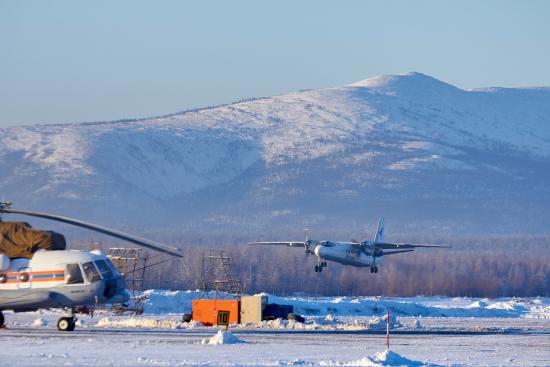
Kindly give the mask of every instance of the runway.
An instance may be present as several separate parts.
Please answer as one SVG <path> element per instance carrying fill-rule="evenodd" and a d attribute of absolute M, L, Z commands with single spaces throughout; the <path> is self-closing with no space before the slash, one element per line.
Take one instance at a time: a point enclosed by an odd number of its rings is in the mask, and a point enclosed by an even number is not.
<path fill-rule="evenodd" d="M 84 366 L 178 366 L 197 365 L 220 366 L 233 365 L 250 366 L 343 364 L 360 359 L 385 349 L 385 335 L 382 331 L 266 330 L 235 329 L 231 331 L 244 343 L 214 346 L 200 344 L 214 335 L 217 329 L 209 328 L 162 330 L 140 329 L 106 329 L 91 327 L 78 329 L 73 332 L 59 332 L 54 327 L 40 328 L 14 326 L 0 331 L 3 346 L 0 350 L 0 360 L 7 365 L 28 366 L 57 366 L 61 365 Z M 402 331 L 392 333 L 390 341 L 391 350 L 410 358 L 437 365 L 521 365 L 545 366 L 550 364 L 550 331 L 508 331 L 499 332 L 446 332 Z"/>
<path fill-rule="evenodd" d="M 61 332 L 53 328 L 47 329 L 41 329 L 25 327 L 10 327 L 0 329 L 0 336 L 18 337 L 39 336 L 45 336 L 55 338 L 74 338 L 81 337 L 115 335 L 146 336 L 159 337 L 163 336 L 170 337 L 193 338 L 203 338 L 212 335 L 212 330 L 218 330 L 213 328 L 185 329 L 166 330 L 150 329 L 112 329 L 94 328 L 76 329 L 72 332 Z M 274 336 L 278 335 L 282 336 L 289 335 L 312 335 L 375 336 L 386 335 L 386 331 L 382 330 L 299 330 L 277 329 L 266 330 L 264 329 L 240 329 L 232 328 L 231 332 L 239 337 Z M 463 330 L 391 330 L 390 335 L 395 337 L 416 336 L 477 336 L 500 335 L 528 335 L 550 336 L 550 331 L 526 330 L 516 330 L 505 329 L 501 330 L 487 331 Z"/>
<path fill-rule="evenodd" d="M 92 318 L 82 314 L 75 332 L 59 332 L 55 324 L 63 312 L 45 311 L 33 313 L 6 313 L 7 329 L 0 329 L 0 364 L 14 366 L 42 366 L 46 367 L 75 366 L 269 366 L 322 365 L 326 366 L 365 365 L 363 359 L 385 350 L 385 328 L 367 329 L 369 317 L 338 316 L 338 321 L 324 321 L 324 317 L 310 318 L 305 325 L 267 324 L 231 326 L 230 332 L 244 343 L 238 344 L 203 345 L 217 333 L 217 328 L 201 326 L 197 323 L 186 324 L 181 322 L 181 315 L 114 316 L 108 313 L 98 314 Z M 397 317 L 398 326 L 391 330 L 390 347 L 392 352 L 427 365 L 452 366 L 550 366 L 550 330 L 548 319 L 540 318 L 403 317 Z"/>

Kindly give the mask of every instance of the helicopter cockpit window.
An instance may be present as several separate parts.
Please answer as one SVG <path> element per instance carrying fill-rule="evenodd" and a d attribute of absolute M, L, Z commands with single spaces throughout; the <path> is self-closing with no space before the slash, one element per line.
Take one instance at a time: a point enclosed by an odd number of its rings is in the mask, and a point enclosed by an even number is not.
<path fill-rule="evenodd" d="M 67 284 L 79 284 L 84 283 L 84 281 L 82 273 L 78 264 L 67 264 L 66 266 L 65 275 L 65 279 Z"/>
<path fill-rule="evenodd" d="M 87 262 L 82 265 L 83 267 L 86 278 L 89 282 L 96 282 L 100 280 L 101 279 L 99 274 L 94 265 L 93 262 Z"/>
<path fill-rule="evenodd" d="M 96 260 L 95 263 L 100 271 L 103 278 L 104 279 L 112 279 L 113 277 L 113 273 L 111 269 L 104 260 Z"/>
<path fill-rule="evenodd" d="M 109 260 L 111 259 L 106 259 L 105 261 L 110 267 L 113 272 L 116 276 L 119 276 L 120 274 L 118 270 L 114 264 Z"/>

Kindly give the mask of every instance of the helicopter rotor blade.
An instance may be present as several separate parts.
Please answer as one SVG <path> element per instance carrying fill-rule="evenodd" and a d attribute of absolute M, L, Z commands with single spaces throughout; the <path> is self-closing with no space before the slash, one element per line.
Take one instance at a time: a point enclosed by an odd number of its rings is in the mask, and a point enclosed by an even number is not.
<path fill-rule="evenodd" d="M 0 206 L 0 214 L 3 213 L 18 214 L 36 217 L 56 221 L 65 223 L 81 227 L 130 242 L 146 248 L 173 256 L 179 257 L 183 257 L 178 248 L 169 246 L 120 231 L 75 219 L 52 214 L 13 209 Z"/>

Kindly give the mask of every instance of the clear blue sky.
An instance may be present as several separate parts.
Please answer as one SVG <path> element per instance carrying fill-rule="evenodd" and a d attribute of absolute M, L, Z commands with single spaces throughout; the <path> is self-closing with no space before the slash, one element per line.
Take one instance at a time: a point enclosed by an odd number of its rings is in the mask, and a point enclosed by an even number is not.
<path fill-rule="evenodd" d="M 242 98 L 274 95 L 302 89 L 338 86 L 377 75 L 420 71 L 463 88 L 490 86 L 550 86 L 550 1 L 331 1 L 72 1 L 0 1 L 0 127 L 35 123 L 82 122 L 160 115 L 192 108 L 231 102 Z"/>

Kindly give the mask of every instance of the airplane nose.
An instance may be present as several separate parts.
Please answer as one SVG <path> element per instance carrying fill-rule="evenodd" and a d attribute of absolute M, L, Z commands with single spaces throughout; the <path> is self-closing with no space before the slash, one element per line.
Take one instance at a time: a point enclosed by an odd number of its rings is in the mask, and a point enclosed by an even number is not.
<path fill-rule="evenodd" d="M 320 257 L 321 255 L 322 257 L 322 250 L 323 250 L 322 246 L 316 246 L 314 250 L 315 255 Z"/>

